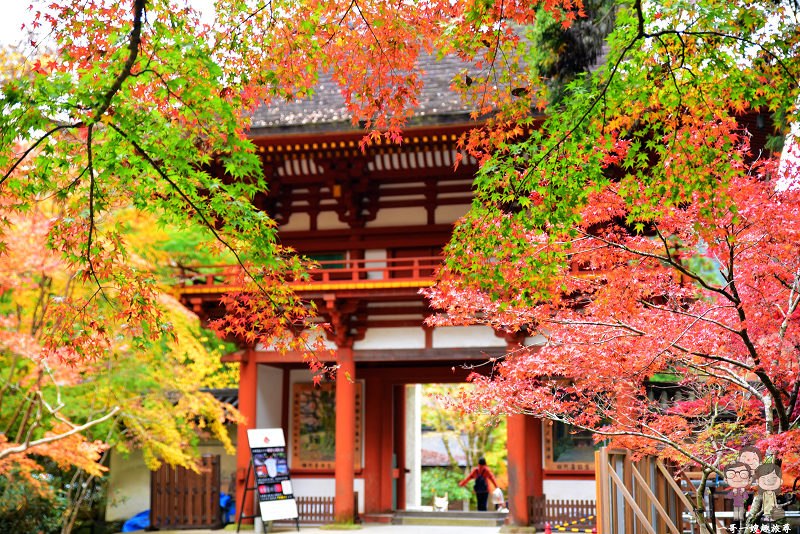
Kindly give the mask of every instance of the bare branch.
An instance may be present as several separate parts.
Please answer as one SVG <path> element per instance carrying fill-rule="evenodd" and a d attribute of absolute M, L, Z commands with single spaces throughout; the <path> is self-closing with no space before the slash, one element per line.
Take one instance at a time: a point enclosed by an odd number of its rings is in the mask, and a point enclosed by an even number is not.
<path fill-rule="evenodd" d="M 83 425 L 75 427 L 67 432 L 43 438 L 14 447 L 11 447 L 0 451 L 0 460 L 12 454 L 24 453 L 27 449 L 37 446 L 58 441 L 84 431 L 109 419 L 121 410 L 116 406 L 111 412 L 100 418 L 89 422 Z"/>

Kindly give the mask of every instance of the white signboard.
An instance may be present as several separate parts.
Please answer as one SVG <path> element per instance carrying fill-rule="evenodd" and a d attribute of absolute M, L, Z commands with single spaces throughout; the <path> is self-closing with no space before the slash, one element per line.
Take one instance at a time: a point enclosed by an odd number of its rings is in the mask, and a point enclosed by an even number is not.
<path fill-rule="evenodd" d="M 261 517 L 264 522 L 285 519 L 293 519 L 298 518 L 298 510 L 294 495 L 288 467 L 285 438 L 282 428 L 272 429 L 251 429 L 247 431 L 249 445 L 255 471 L 256 491 L 259 498 Z"/>

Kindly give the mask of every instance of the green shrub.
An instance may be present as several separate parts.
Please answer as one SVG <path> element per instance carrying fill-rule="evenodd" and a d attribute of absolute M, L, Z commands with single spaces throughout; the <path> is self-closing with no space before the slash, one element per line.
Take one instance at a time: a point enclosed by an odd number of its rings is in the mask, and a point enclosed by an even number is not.
<path fill-rule="evenodd" d="M 66 500 L 43 481 L 43 490 L 38 490 L 30 483 L 12 474 L 10 477 L 0 476 L 0 534 L 48 534 L 60 532 L 62 516 L 66 508 Z"/>
<path fill-rule="evenodd" d="M 469 485 L 466 487 L 459 487 L 458 484 L 464 478 L 464 474 L 451 468 L 436 467 L 428 469 L 423 469 L 421 475 L 421 497 L 423 505 L 430 505 L 434 489 L 437 496 L 443 496 L 446 492 L 448 495 L 448 499 L 452 501 L 459 500 L 469 500 L 472 496 L 472 492 Z"/>

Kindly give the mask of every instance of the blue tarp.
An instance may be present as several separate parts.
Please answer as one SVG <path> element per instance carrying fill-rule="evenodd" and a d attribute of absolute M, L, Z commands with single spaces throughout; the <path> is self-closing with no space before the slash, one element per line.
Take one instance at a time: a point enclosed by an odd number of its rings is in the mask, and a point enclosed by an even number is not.
<path fill-rule="evenodd" d="M 141 530 L 149 526 L 149 510 L 147 510 L 138 514 L 124 523 L 122 529 L 123 533 L 136 531 Z"/>
<path fill-rule="evenodd" d="M 220 506 L 223 510 L 222 515 L 224 524 L 235 521 L 235 502 L 230 495 L 224 493 L 220 493 Z"/>
<path fill-rule="evenodd" d="M 149 510 L 137 514 L 123 524 L 122 531 L 124 533 L 142 530 L 149 526 Z M 220 506 L 223 511 L 223 523 L 228 523 L 231 516 L 235 515 L 235 503 L 229 494 L 221 493 L 220 496 Z"/>

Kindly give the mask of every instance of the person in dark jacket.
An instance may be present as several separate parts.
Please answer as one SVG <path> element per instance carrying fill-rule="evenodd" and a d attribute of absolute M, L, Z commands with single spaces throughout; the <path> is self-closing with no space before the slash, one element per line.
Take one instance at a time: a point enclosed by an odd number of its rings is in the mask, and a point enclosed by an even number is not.
<path fill-rule="evenodd" d="M 475 479 L 475 483 L 473 489 L 476 494 L 477 500 L 477 507 L 478 511 L 487 511 L 487 506 L 490 490 L 488 484 L 490 481 L 495 488 L 499 487 L 492 472 L 486 465 L 486 461 L 482 456 L 478 461 L 478 466 L 463 480 L 458 485 L 464 487 L 470 480 Z"/>

